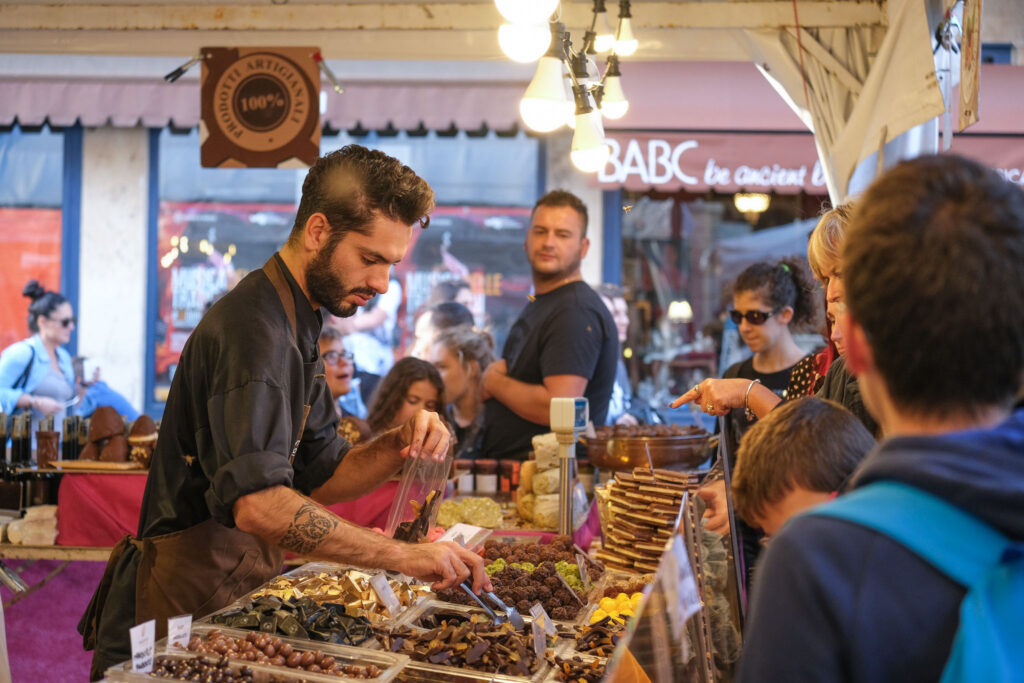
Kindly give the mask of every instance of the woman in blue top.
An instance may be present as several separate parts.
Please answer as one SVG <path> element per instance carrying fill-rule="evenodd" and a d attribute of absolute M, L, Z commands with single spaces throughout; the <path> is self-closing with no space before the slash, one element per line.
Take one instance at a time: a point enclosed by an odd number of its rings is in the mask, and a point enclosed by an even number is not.
<path fill-rule="evenodd" d="M 31 299 L 28 316 L 28 328 L 34 335 L 10 346 L 0 354 L 0 409 L 9 414 L 16 410 L 28 408 L 32 409 L 32 434 L 38 429 L 38 421 L 45 416 L 54 416 L 56 426 L 60 424 L 76 394 L 76 385 L 71 356 L 62 346 L 68 342 L 76 322 L 70 303 L 60 293 L 46 290 L 33 279 L 24 287 L 23 294 Z"/>

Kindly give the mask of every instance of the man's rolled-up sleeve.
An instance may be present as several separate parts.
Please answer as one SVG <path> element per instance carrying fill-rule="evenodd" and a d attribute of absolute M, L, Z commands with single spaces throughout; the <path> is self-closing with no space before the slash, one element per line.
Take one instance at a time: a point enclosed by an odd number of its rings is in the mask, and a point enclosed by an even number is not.
<path fill-rule="evenodd" d="M 205 496 L 207 505 L 214 519 L 229 527 L 234 527 L 233 506 L 243 496 L 277 486 L 292 486 L 294 471 L 289 462 L 293 429 L 289 404 L 280 388 L 261 381 L 253 381 L 228 392 L 211 397 L 207 403 L 210 433 L 207 439 L 199 438 L 200 443 L 205 441 L 213 445 L 209 452 L 200 454 L 201 464 L 211 484 Z"/>
<path fill-rule="evenodd" d="M 322 485 L 331 477 L 351 445 L 337 434 L 338 419 L 330 393 L 325 381 L 318 381 L 314 389 L 310 411 L 294 465 L 295 476 L 293 484 L 296 489 L 306 495 Z"/>

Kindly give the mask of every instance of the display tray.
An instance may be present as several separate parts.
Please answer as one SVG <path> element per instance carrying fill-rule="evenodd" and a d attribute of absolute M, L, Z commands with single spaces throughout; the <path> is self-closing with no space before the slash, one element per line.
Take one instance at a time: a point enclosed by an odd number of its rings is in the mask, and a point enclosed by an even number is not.
<path fill-rule="evenodd" d="M 656 468 L 669 468 L 673 466 L 689 468 L 697 467 L 707 459 L 706 449 L 710 435 L 705 431 L 697 434 L 677 436 L 647 436 L 624 437 L 611 436 L 606 438 L 580 436 L 580 441 L 586 445 L 588 459 L 598 469 L 627 470 L 637 467 L 648 467 L 650 462 Z"/>
<path fill-rule="evenodd" d="M 295 677 L 283 680 L 338 681 L 367 680 L 376 683 L 390 683 L 409 662 L 409 658 L 404 655 L 376 650 L 278 636 L 282 642 L 291 645 L 295 652 L 301 653 L 318 651 L 342 664 L 363 667 L 373 666 L 380 670 L 380 675 L 372 678 L 363 678 L 358 676 L 333 674 L 317 674 L 302 669 L 279 666 L 260 665 L 241 659 L 230 661 L 246 666 L 260 667 L 272 671 L 275 675 L 286 674 Z M 252 632 L 236 629 L 229 629 L 207 624 L 194 624 L 189 638 L 197 636 L 205 640 L 213 630 L 232 637 L 244 639 Z M 157 643 L 156 654 L 191 655 L 204 654 L 168 647 L 166 638 Z M 117 667 L 123 670 L 131 667 L 129 661 Z M 211 657 L 218 657 L 214 654 L 207 654 Z"/>
<path fill-rule="evenodd" d="M 411 610 L 400 620 L 396 621 L 395 626 L 406 626 L 422 629 L 432 628 L 437 624 L 431 621 L 451 616 L 460 621 L 467 621 L 475 614 L 486 618 L 486 613 L 478 607 L 456 604 L 433 599 L 419 604 Z M 566 622 L 551 619 L 560 638 L 574 634 L 574 625 L 578 622 Z M 531 614 L 521 614 L 528 627 L 533 621 Z M 495 610 L 500 614 L 500 610 Z"/>
<path fill-rule="evenodd" d="M 328 683 L 356 679 L 340 677 L 331 674 L 313 673 L 284 667 L 260 665 L 243 660 L 229 660 L 228 667 L 236 672 L 244 668 L 252 671 L 254 683 Z M 106 670 L 104 680 L 127 683 L 160 680 L 190 680 L 131 671 L 131 662 L 125 662 Z M 205 657 L 217 660 L 217 655 L 202 655 L 175 649 L 176 650 L 158 650 L 154 659 L 154 663 L 164 658 L 175 662 Z M 399 671 L 395 670 L 386 680 L 390 681 L 395 679 Z M 375 682 L 385 680 L 381 678 L 361 679 Z"/>

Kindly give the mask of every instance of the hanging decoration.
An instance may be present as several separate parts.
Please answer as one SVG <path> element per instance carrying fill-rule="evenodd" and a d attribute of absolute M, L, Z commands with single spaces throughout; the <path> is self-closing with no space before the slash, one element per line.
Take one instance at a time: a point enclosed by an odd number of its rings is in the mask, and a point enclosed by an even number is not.
<path fill-rule="evenodd" d="M 560 20 L 560 3 L 552 0 L 495 0 L 498 9 L 509 22 L 499 28 L 499 43 L 506 55 L 518 62 L 538 61 L 537 69 L 520 103 L 520 114 L 526 126 L 539 133 L 553 132 L 566 125 L 575 130 L 570 156 L 575 166 L 582 171 L 592 173 L 603 169 L 611 152 L 604 137 L 603 118 L 619 119 L 627 113 L 629 105 L 622 83 L 621 58 L 635 53 L 640 43 L 633 32 L 630 0 L 619 1 L 619 21 L 616 30 L 611 29 L 605 0 L 593 0 L 592 19 L 578 50 L 573 48 L 570 35 Z M 604 73 L 597 68 L 597 56 L 606 52 Z M 544 30 L 543 40 L 539 36 L 538 27 Z"/>
<path fill-rule="evenodd" d="M 320 70 L 319 50 L 313 47 L 239 48 L 202 48 L 201 101 L 201 166 L 206 167 L 299 167 L 313 165 L 319 153 L 321 127 L 319 106 Z M 337 89 L 337 79 L 328 78 Z"/>

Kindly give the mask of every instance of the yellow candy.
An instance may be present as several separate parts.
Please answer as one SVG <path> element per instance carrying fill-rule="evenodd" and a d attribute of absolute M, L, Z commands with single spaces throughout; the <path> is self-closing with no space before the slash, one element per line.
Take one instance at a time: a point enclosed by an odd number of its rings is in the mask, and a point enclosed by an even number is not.
<path fill-rule="evenodd" d="M 606 597 L 607 598 L 602 598 L 599 602 L 599 607 L 606 612 L 613 610 L 616 606 L 616 602 L 614 599 Z"/>
<path fill-rule="evenodd" d="M 629 600 L 629 596 L 626 594 L 621 592 L 615 596 L 615 600 L 618 601 Z"/>
<path fill-rule="evenodd" d="M 630 604 L 634 610 L 637 608 L 642 598 L 643 597 L 641 593 L 634 593 L 631 597 L 629 601 Z"/>
<path fill-rule="evenodd" d="M 593 612 L 590 618 L 590 623 L 592 624 L 597 622 L 607 617 L 609 615 L 602 609 L 598 609 Z"/>
<path fill-rule="evenodd" d="M 634 614 L 633 610 L 629 608 L 625 608 L 625 609 L 620 610 L 619 615 L 625 617 L 630 617 Z"/>

